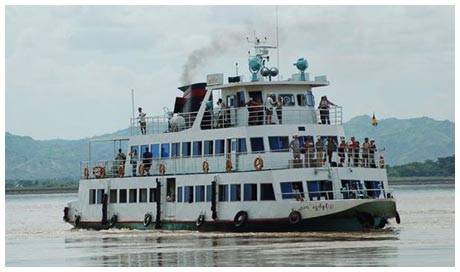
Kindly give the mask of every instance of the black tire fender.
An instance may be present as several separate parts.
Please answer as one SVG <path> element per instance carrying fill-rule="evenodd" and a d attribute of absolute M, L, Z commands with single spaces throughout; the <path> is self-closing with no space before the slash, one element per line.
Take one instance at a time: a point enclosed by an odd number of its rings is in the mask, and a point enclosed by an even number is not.
<path fill-rule="evenodd" d="M 146 213 L 144 217 L 144 221 L 143 223 L 144 227 L 145 227 L 149 226 L 152 220 L 152 218 L 151 214 L 147 213 Z"/>
<path fill-rule="evenodd" d="M 195 224 L 197 228 L 201 227 L 205 221 L 205 216 L 204 214 L 200 214 L 196 221 L 196 224 Z"/>
<path fill-rule="evenodd" d="M 245 211 L 240 211 L 235 215 L 234 220 L 234 224 L 237 228 L 242 226 L 246 224 L 248 220 L 248 213 Z"/>
<path fill-rule="evenodd" d="M 116 214 L 112 215 L 112 216 L 110 220 L 110 224 L 109 225 L 111 228 L 114 227 L 118 220 L 117 219 L 117 215 Z"/>
<path fill-rule="evenodd" d="M 302 218 L 301 214 L 299 214 L 301 213 L 297 211 L 293 211 L 289 214 L 288 219 L 290 224 L 294 225 L 299 224 Z"/>

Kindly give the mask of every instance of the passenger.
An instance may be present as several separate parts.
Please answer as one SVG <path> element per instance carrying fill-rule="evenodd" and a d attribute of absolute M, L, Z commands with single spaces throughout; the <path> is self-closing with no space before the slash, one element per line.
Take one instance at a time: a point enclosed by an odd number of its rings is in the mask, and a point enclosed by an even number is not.
<path fill-rule="evenodd" d="M 326 96 L 322 96 L 319 105 L 318 109 L 320 109 L 320 113 L 321 123 L 324 124 L 330 124 L 329 113 L 329 111 L 330 105 L 337 106 L 326 98 L 328 97 Z"/>
<path fill-rule="evenodd" d="M 321 136 L 318 136 L 317 141 L 315 145 L 316 145 L 316 149 L 317 165 L 318 167 L 322 167 L 324 162 L 324 144 L 322 139 Z"/>
<path fill-rule="evenodd" d="M 341 142 L 338 147 L 338 155 L 340 159 L 339 166 L 339 167 L 343 167 L 343 166 L 345 159 L 345 154 L 347 147 L 347 145 L 344 138 L 343 139 L 342 137 Z"/>
<path fill-rule="evenodd" d="M 283 100 L 281 96 L 278 96 L 276 103 L 276 111 L 279 125 L 280 124 L 282 124 L 282 108 L 284 105 L 284 104 Z"/>
<path fill-rule="evenodd" d="M 133 148 L 129 154 L 130 156 L 130 162 L 132 166 L 132 175 L 135 176 L 136 176 L 137 163 L 138 157 L 137 158 L 137 153 L 136 149 Z"/>
<path fill-rule="evenodd" d="M 247 108 L 249 113 L 248 124 L 250 126 L 256 125 L 257 123 L 257 114 L 256 109 L 257 103 L 252 99 L 254 98 L 250 97 L 248 102 L 245 105 L 249 107 Z"/>
<path fill-rule="evenodd" d="M 366 137 L 363 144 L 362 145 L 362 162 L 364 167 L 369 167 L 369 152 L 370 146 L 369 139 L 370 138 Z"/>
<path fill-rule="evenodd" d="M 375 159 L 375 153 L 376 149 L 375 140 L 373 139 L 370 140 L 369 153 L 369 157 L 370 167 L 372 168 L 376 168 Z"/>
<path fill-rule="evenodd" d="M 143 111 L 142 113 L 142 108 L 140 107 L 138 108 L 139 114 L 137 118 L 138 119 L 139 119 L 140 128 L 141 130 L 141 134 L 146 134 L 146 121 L 145 119 L 146 115 Z"/>
<path fill-rule="evenodd" d="M 299 201 L 304 201 L 304 200 L 301 193 L 296 184 L 292 184 L 292 191 L 296 200 Z"/>
<path fill-rule="evenodd" d="M 225 117 L 226 105 L 223 103 L 221 98 L 219 98 L 217 104 L 216 113 L 216 117 L 217 123 L 215 127 L 225 127 Z"/>
<path fill-rule="evenodd" d="M 115 159 L 118 163 L 117 165 L 123 165 L 123 167 L 126 161 L 126 156 L 122 151 L 122 149 L 120 149 L 119 148 L 118 153 Z"/>
<path fill-rule="evenodd" d="M 302 148 L 305 158 L 305 167 L 313 167 L 314 152 L 314 148 L 313 144 L 310 140 L 310 138 L 307 138 Z"/>
<path fill-rule="evenodd" d="M 333 153 L 336 149 L 337 148 L 337 144 L 333 139 L 332 137 L 328 137 L 328 140 L 326 148 L 327 148 L 327 154 L 328 158 L 329 166 L 337 166 L 336 162 L 333 163 L 332 160 Z"/>
<path fill-rule="evenodd" d="M 150 168 L 152 164 L 152 154 L 153 153 L 149 152 L 148 146 L 143 154 L 143 158 L 144 172 L 148 173 L 146 174 L 149 175 L 150 175 Z M 142 175 L 144 174 L 143 172 Z"/>
<path fill-rule="evenodd" d="M 289 143 L 291 144 L 289 145 L 292 150 L 293 154 L 293 164 L 294 168 L 298 168 L 298 167 L 300 163 L 300 146 L 299 137 L 297 134 L 293 136 L 293 140 Z"/>
<path fill-rule="evenodd" d="M 272 123 L 273 108 L 276 104 L 273 100 L 272 96 L 273 96 L 272 94 L 268 94 L 265 104 L 265 114 L 266 112 L 265 120 L 265 124 L 274 124 L 276 123 Z"/>
<path fill-rule="evenodd" d="M 357 141 L 355 142 L 354 153 L 354 163 L 355 167 L 359 167 L 360 165 L 360 145 L 359 141 Z"/>
<path fill-rule="evenodd" d="M 255 110 L 256 108 L 257 121 L 256 125 L 263 125 L 264 121 L 264 105 L 261 99 L 262 98 L 257 98 L 255 102 L 256 105 Z"/>
<path fill-rule="evenodd" d="M 355 146 L 356 146 L 355 138 L 356 137 L 352 136 L 350 142 L 348 144 L 348 157 L 347 159 L 348 167 L 353 167 L 354 165 L 353 161 L 354 161 Z"/>

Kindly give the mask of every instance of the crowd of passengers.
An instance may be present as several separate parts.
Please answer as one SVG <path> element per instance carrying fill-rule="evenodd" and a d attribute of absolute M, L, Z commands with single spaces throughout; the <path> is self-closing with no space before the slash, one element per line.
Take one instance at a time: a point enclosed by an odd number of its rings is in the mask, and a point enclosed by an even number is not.
<path fill-rule="evenodd" d="M 335 142 L 334 137 L 328 137 L 325 144 L 323 138 L 318 136 L 316 143 L 313 143 L 310 138 L 307 138 L 302 146 L 300 145 L 299 135 L 294 135 L 293 139 L 290 143 L 290 148 L 293 153 L 293 167 L 322 167 L 327 163 L 332 167 L 341 167 L 345 166 L 352 167 L 362 167 L 377 168 L 375 157 L 375 154 L 377 150 L 374 139 L 365 138 L 362 146 L 353 136 L 348 143 L 342 136 L 340 143 Z M 384 167 L 382 155 L 379 159 L 379 167 L 383 168 Z M 335 151 L 337 154 L 338 161 L 333 161 Z M 304 163 L 302 166 L 301 153 L 304 157 Z"/>

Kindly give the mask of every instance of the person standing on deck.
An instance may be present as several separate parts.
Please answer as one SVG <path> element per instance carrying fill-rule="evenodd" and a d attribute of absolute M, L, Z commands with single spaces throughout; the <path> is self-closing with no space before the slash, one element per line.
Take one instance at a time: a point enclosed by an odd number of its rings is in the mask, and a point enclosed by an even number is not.
<path fill-rule="evenodd" d="M 139 119 L 140 128 L 141 130 L 141 134 L 146 134 L 146 121 L 145 119 L 146 115 L 143 111 L 142 113 L 142 108 L 140 107 L 138 108 L 139 114 L 137 118 L 138 119 Z"/>
<path fill-rule="evenodd" d="M 320 109 L 320 113 L 321 123 L 324 124 L 330 124 L 329 111 L 330 105 L 337 106 L 326 98 L 328 97 L 326 96 L 322 96 L 319 105 L 318 109 Z"/>
<path fill-rule="evenodd" d="M 342 167 L 344 163 L 345 159 L 345 154 L 347 147 L 347 145 L 345 141 L 345 138 L 343 138 L 342 137 L 341 142 L 338 147 L 338 155 L 340 159 L 339 166 L 340 167 Z"/>
<path fill-rule="evenodd" d="M 332 159 L 333 153 L 336 149 L 337 148 L 337 144 L 333 139 L 332 137 L 328 137 L 327 147 L 327 151 L 329 166 L 333 166 L 332 163 L 333 165 Z M 335 166 L 337 166 L 336 164 Z"/>
<path fill-rule="evenodd" d="M 362 154 L 363 166 L 365 167 L 369 167 L 369 152 L 370 146 L 369 139 L 370 138 L 366 137 L 363 144 L 362 145 Z"/>
<path fill-rule="evenodd" d="M 375 140 L 373 139 L 370 140 L 369 155 L 369 159 L 370 167 L 372 168 L 376 168 L 375 159 L 375 153 L 376 149 Z"/>
<path fill-rule="evenodd" d="M 132 166 L 132 175 L 135 176 L 136 176 L 137 164 L 138 157 L 137 156 L 137 152 L 135 148 L 133 148 L 129 154 L 130 156 L 130 162 Z"/>
<path fill-rule="evenodd" d="M 289 143 L 291 144 L 289 145 L 293 152 L 293 162 L 294 168 L 297 168 L 298 164 L 300 160 L 300 144 L 299 137 L 297 134 L 293 136 L 293 140 Z"/>
<path fill-rule="evenodd" d="M 284 104 L 283 100 L 281 96 L 278 96 L 276 103 L 276 111 L 279 125 L 280 124 L 282 124 L 282 108 L 284 105 Z"/>
<path fill-rule="evenodd" d="M 322 167 L 324 162 L 324 146 L 323 141 L 321 137 L 322 136 L 318 136 L 317 141 L 315 145 L 316 145 L 317 159 L 317 165 L 318 167 Z"/>
<path fill-rule="evenodd" d="M 149 175 L 150 175 L 150 168 L 152 164 L 152 154 L 153 153 L 149 152 L 148 146 L 143 154 L 143 166 L 144 164 L 143 171 L 148 173 L 146 174 Z M 140 174 L 143 175 L 144 173 Z"/>
<path fill-rule="evenodd" d="M 265 114 L 266 112 L 265 124 L 273 124 L 275 123 L 272 123 L 273 107 L 274 106 L 276 105 L 274 101 L 273 102 L 272 94 L 268 94 L 265 104 Z"/>

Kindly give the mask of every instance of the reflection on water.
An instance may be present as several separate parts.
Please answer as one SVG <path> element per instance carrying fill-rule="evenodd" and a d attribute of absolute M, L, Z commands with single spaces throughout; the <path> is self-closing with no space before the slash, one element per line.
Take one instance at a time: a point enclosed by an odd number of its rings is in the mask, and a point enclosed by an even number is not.
<path fill-rule="evenodd" d="M 186 232 L 152 231 L 144 232 L 125 230 L 99 232 L 99 236 L 81 238 L 65 238 L 66 250 L 81 250 L 77 265 L 90 266 L 98 265 L 105 266 L 349 266 L 390 266 L 392 257 L 398 253 L 398 248 L 393 243 L 399 239 L 398 230 L 391 229 L 362 233 L 358 232 L 344 233 L 259 233 L 237 234 Z"/>
<path fill-rule="evenodd" d="M 68 224 L 62 223 L 62 210 L 66 203 L 77 198 L 75 194 L 22 196 L 6 196 L 5 209 L 5 256 L 6 266 L 187 266 L 437 266 L 454 266 L 455 244 L 454 236 L 455 228 L 454 185 L 439 185 L 431 186 L 394 186 L 398 210 L 402 221 L 399 226 L 391 219 L 389 227 L 383 230 L 363 232 L 260 233 L 237 234 L 233 233 L 203 233 L 186 231 L 86 230 L 75 230 Z"/>

